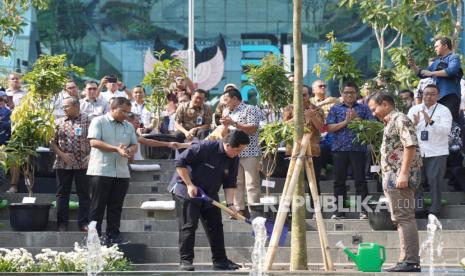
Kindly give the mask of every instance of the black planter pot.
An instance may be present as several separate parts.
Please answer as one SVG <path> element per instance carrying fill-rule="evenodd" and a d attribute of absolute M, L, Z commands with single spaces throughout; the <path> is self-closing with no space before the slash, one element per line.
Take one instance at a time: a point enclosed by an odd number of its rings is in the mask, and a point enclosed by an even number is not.
<path fill-rule="evenodd" d="M 172 149 L 167 147 L 151 147 L 141 144 L 141 153 L 145 160 L 146 159 L 169 159 L 172 153 Z M 150 135 L 144 136 L 144 138 L 149 139 L 166 142 L 176 142 L 176 138 L 172 135 L 166 134 L 152 134 Z"/>
<path fill-rule="evenodd" d="M 52 204 L 46 203 L 13 203 L 9 205 L 9 209 L 10 223 L 13 230 L 18 231 L 42 231 L 46 229 L 48 223 L 49 217 L 49 211 Z"/>
<path fill-rule="evenodd" d="M 395 225 L 393 223 L 391 219 L 391 215 L 389 211 L 384 208 L 381 208 L 377 209 L 377 206 L 378 202 L 374 202 L 376 203 L 370 203 L 368 204 L 372 211 L 373 212 L 368 212 L 368 217 L 369 223 L 373 230 L 378 231 L 392 230 L 396 230 L 397 229 Z"/>

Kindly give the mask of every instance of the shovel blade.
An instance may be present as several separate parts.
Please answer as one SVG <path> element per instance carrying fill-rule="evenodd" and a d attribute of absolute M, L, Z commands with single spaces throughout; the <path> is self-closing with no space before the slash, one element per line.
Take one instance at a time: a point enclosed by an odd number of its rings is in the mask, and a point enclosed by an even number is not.
<path fill-rule="evenodd" d="M 289 229 L 288 225 L 284 223 L 283 227 L 279 240 L 279 246 L 284 246 L 286 241 Z M 268 241 L 270 240 L 273 232 L 274 226 L 274 222 L 270 220 L 267 219 L 265 222 L 265 227 Z M 255 233 L 253 233 L 253 236 L 255 236 Z"/>

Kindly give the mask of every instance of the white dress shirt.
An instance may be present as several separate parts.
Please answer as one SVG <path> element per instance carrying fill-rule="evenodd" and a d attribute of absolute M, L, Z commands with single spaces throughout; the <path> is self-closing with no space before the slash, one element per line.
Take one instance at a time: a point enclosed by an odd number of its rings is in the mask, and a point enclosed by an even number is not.
<path fill-rule="evenodd" d="M 107 90 L 108 91 L 102 92 L 101 91 L 100 96 L 103 97 L 106 102 L 109 102 L 111 98 L 119 97 L 123 97 L 128 98 L 128 95 L 123 91 L 117 90 L 113 93 Z"/>
<path fill-rule="evenodd" d="M 12 97 L 12 101 L 15 107 L 20 105 L 21 100 L 27 93 L 27 91 L 20 89 L 15 91 L 8 88 L 8 89 L 5 91 L 8 97 Z"/>
<path fill-rule="evenodd" d="M 89 117 L 92 118 L 103 115 L 109 111 L 109 106 L 108 102 L 103 99 L 102 97 L 98 97 L 97 99 L 93 101 L 87 98 L 81 99 L 80 102 L 80 112 L 85 114 Z"/>
<path fill-rule="evenodd" d="M 137 114 L 140 118 L 140 119 L 144 126 L 145 127 L 147 128 L 151 126 L 151 122 L 152 114 L 147 108 L 146 104 L 145 103 L 139 104 L 133 100 L 131 108 L 131 112 Z"/>
<path fill-rule="evenodd" d="M 419 122 L 416 126 L 416 132 L 420 148 L 421 156 L 424 157 L 430 157 L 448 155 L 449 153 L 448 136 L 450 132 L 452 124 L 452 115 L 448 108 L 441 104 L 437 103 L 428 108 L 423 104 L 419 104 L 411 107 L 407 115 L 413 123 L 414 121 L 414 115 L 419 114 Z M 423 115 L 422 110 L 426 110 L 430 117 L 434 121 L 433 125 L 426 126 L 426 123 Z M 428 131 L 428 140 L 424 142 L 421 138 L 421 131 Z"/>

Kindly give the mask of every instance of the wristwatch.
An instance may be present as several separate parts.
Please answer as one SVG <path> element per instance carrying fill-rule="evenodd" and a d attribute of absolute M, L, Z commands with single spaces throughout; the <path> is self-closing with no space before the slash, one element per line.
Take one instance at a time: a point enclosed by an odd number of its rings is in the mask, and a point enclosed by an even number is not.
<path fill-rule="evenodd" d="M 238 122 L 234 121 L 233 126 L 237 128 Z"/>
<path fill-rule="evenodd" d="M 227 207 L 231 207 L 234 206 L 234 203 L 227 203 L 226 205 Z"/>

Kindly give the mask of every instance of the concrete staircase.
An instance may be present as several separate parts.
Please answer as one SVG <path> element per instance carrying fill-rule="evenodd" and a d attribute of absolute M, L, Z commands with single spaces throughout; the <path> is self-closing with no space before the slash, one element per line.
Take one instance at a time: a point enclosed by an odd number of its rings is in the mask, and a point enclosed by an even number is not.
<path fill-rule="evenodd" d="M 136 265 L 136 269 L 142 271 L 176 271 L 179 260 L 177 241 L 177 225 L 174 211 L 145 211 L 140 209 L 141 203 L 148 200 L 171 200 L 166 188 L 174 170 L 173 160 L 148 160 L 143 163 L 156 163 L 161 165 L 160 171 L 142 172 L 132 172 L 131 183 L 124 205 L 121 227 L 124 237 L 132 242 L 146 245 L 144 262 Z M 345 220 L 325 219 L 331 253 L 338 271 L 356 271 L 346 255 L 335 248 L 336 241 L 341 241 L 355 251 L 359 242 L 375 242 L 385 246 L 387 250 L 387 263 L 395 263 L 399 253 L 397 231 L 373 231 L 367 220 L 358 220 L 358 213 L 348 213 Z M 47 230 L 43 232 L 13 232 L 10 226 L 8 208 L 0 210 L 0 247 L 23 247 L 33 252 L 37 252 L 46 247 L 58 250 L 71 250 L 75 242 L 84 242 L 85 234 L 77 231 L 76 215 L 78 211 L 70 211 L 69 231 L 62 233 L 56 232 L 56 218 L 55 209 L 51 209 L 50 220 Z M 460 192 L 445 192 L 442 196 L 448 200 L 441 218 L 443 225 L 442 239 L 444 243 L 443 256 L 439 266 L 444 267 L 451 271 L 459 271 L 459 260 L 465 256 L 465 204 L 465 194 Z M 228 257 L 236 262 L 250 266 L 254 239 L 251 233 L 251 226 L 242 222 L 231 220 L 224 214 L 223 219 Z M 315 271 L 321 270 L 322 266 L 321 252 L 315 219 L 307 219 L 307 248 L 309 266 Z M 198 270 L 211 270 L 211 258 L 210 249 L 202 227 L 200 227 L 196 239 L 195 264 Z M 288 269 L 290 254 L 290 233 L 285 245 L 278 250 L 275 269 Z M 332 195 L 332 181 L 321 181 L 322 195 Z M 426 240 L 426 220 L 419 218 L 420 243 Z M 25 194 L 5 194 L 1 195 L 11 203 L 20 201 Z M 56 197 L 52 194 L 36 194 L 39 202 L 52 202 Z M 278 177 L 276 188 L 271 190 L 272 195 L 280 195 L 284 179 Z M 370 195 L 378 196 L 376 181 L 369 181 Z M 329 218 L 331 213 L 324 213 L 324 218 Z M 352 191 L 354 186 L 348 181 Z M 426 261 L 422 265 L 427 268 Z M 72 200 L 77 198 L 73 195 Z"/>

